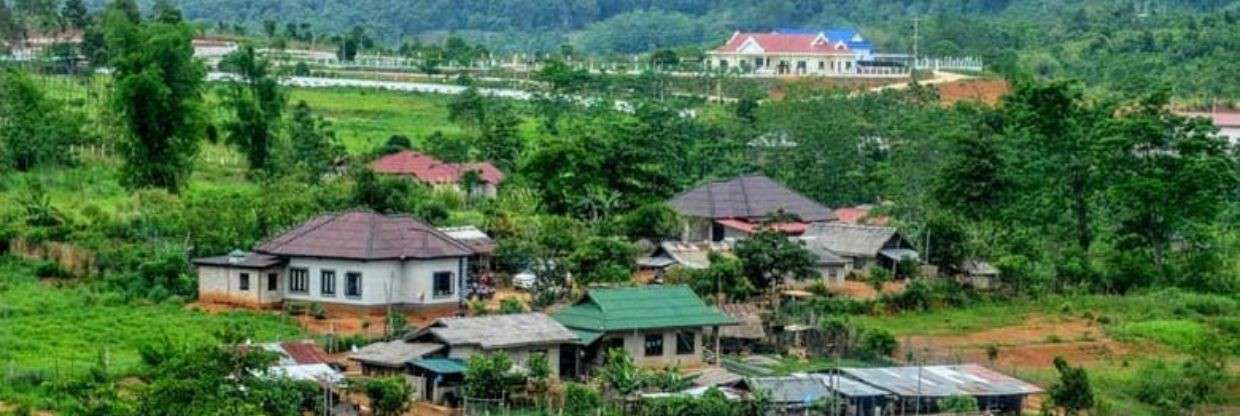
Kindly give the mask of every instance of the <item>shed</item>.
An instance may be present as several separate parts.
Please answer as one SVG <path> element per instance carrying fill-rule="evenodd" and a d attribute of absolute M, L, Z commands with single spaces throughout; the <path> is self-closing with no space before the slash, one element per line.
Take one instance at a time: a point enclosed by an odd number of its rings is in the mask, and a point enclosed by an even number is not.
<path fill-rule="evenodd" d="M 905 408 L 919 408 L 925 410 L 937 409 L 938 400 L 953 396 L 965 395 L 977 398 L 979 409 L 1007 414 L 1019 414 L 1026 396 L 1043 392 L 1039 387 L 975 364 L 933 366 L 864 368 L 841 368 L 844 375 L 864 383 L 890 392 L 899 398 L 899 405 Z"/>
<path fill-rule="evenodd" d="M 876 262 L 885 267 L 892 268 L 900 261 L 907 258 L 917 259 L 918 255 L 911 245 L 895 228 L 887 227 L 837 223 L 817 223 L 810 226 L 802 237 L 811 251 L 833 253 L 852 262 L 851 267 L 855 269 L 865 269 Z"/>
<path fill-rule="evenodd" d="M 426 355 L 440 351 L 445 347 L 441 344 L 408 342 L 403 339 L 369 344 L 350 354 L 348 358 L 361 364 L 363 375 L 387 375 L 404 373 L 406 369 L 413 361 Z"/>
<path fill-rule="evenodd" d="M 959 280 L 962 284 L 967 284 L 979 289 L 990 289 L 995 285 L 1000 273 L 998 269 L 987 262 L 980 260 L 972 259 L 961 262 Z"/>

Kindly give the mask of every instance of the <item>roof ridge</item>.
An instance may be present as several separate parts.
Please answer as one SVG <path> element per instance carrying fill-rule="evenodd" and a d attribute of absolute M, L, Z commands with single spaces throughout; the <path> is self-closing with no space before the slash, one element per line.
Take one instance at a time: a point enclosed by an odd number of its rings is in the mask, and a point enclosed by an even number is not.
<path fill-rule="evenodd" d="M 751 217 L 755 216 L 753 212 L 753 208 L 750 203 L 749 196 L 747 191 L 747 187 L 746 180 L 751 176 L 742 176 L 737 178 L 736 182 L 740 185 L 739 187 L 746 211 L 745 213 L 746 217 Z"/>
<path fill-rule="evenodd" d="M 375 216 L 370 216 L 369 221 L 368 239 L 367 243 L 366 256 L 369 257 L 373 257 L 374 248 L 374 244 L 376 223 L 381 216 L 382 215 L 373 215 Z"/>
<path fill-rule="evenodd" d="M 329 223 L 334 221 L 341 213 L 330 212 L 328 213 L 321 214 L 311 219 L 309 222 L 313 222 L 320 218 L 331 217 L 319 223 L 291 236 L 282 243 L 277 244 L 277 247 L 281 247 L 296 238 L 302 236 L 320 228 Z M 295 228 L 278 234 L 266 240 L 260 241 L 255 249 L 250 251 L 258 251 L 257 247 L 260 247 L 268 243 L 275 243 L 275 240 L 295 232 L 301 227 L 295 227 Z M 301 225 L 307 224 L 303 222 Z"/>

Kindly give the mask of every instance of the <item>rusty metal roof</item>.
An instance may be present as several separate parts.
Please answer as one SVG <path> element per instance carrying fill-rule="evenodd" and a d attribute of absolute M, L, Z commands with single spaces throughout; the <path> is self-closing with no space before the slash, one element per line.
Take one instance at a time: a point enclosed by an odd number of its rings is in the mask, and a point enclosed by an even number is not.
<path fill-rule="evenodd" d="M 847 368 L 839 369 L 846 375 L 870 385 L 906 397 L 942 397 L 959 395 L 988 396 L 1026 395 L 1043 392 L 1041 388 L 1018 379 L 997 372 L 976 364 L 911 367 Z"/>

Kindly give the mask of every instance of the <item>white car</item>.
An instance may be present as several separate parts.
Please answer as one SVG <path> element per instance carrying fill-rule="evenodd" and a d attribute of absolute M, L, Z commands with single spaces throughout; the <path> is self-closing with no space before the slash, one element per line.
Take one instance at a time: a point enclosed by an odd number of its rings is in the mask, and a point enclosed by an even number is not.
<path fill-rule="evenodd" d="M 512 276 L 512 285 L 516 288 L 524 290 L 531 290 L 534 288 L 536 281 L 536 276 L 533 272 L 526 270 Z"/>

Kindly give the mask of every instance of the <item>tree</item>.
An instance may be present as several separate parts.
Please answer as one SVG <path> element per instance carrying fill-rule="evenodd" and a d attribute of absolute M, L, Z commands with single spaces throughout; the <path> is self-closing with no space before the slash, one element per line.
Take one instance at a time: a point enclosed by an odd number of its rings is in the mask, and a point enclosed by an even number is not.
<path fill-rule="evenodd" d="M 1169 109 L 1169 97 L 1165 91 L 1157 91 L 1128 106 L 1115 120 L 1104 142 L 1107 177 L 1106 189 L 1107 205 L 1115 221 L 1117 243 L 1120 249 L 1146 253 L 1155 270 L 1162 275 L 1174 274 L 1163 269 L 1173 240 L 1179 239 L 1187 247 L 1204 247 L 1209 246 L 1207 229 L 1219 219 L 1240 180 L 1237 161 L 1228 151 L 1227 139 L 1217 134 L 1215 128 L 1203 120 L 1190 120 L 1172 113 Z M 1199 269 L 1184 274 L 1202 274 Z M 1209 290 L 1213 288 L 1196 285 L 1200 289 Z"/>
<path fill-rule="evenodd" d="M 603 237 L 593 236 L 586 239 L 573 253 L 568 259 L 570 267 L 577 284 L 584 286 L 594 283 L 616 283 L 629 281 L 634 270 L 637 251 L 636 247 L 632 244 L 619 237 Z"/>
<path fill-rule="evenodd" d="M 277 30 L 277 22 L 271 19 L 267 19 L 262 22 L 263 31 L 268 38 L 272 38 L 275 37 Z"/>
<path fill-rule="evenodd" d="M 469 129 L 478 130 L 482 128 L 486 123 L 487 111 L 487 104 L 485 98 L 481 96 L 477 88 L 473 86 L 469 86 L 462 93 L 455 96 L 448 106 L 448 119 L 453 122 Z"/>
<path fill-rule="evenodd" d="M 520 120 L 509 105 L 496 103 L 490 105 L 486 119 L 474 147 L 479 151 L 479 155 L 482 159 L 496 163 L 499 168 L 506 170 L 514 167 L 525 146 L 524 140 L 518 136 L 517 128 L 520 124 Z"/>
<path fill-rule="evenodd" d="M 333 131 L 329 130 L 330 125 L 326 121 L 314 116 L 308 104 L 304 100 L 299 102 L 294 106 L 289 126 L 290 153 L 283 165 L 291 168 L 293 172 L 302 176 L 311 183 L 317 183 L 320 178 L 331 169 L 335 161 L 345 155 L 345 150 L 338 142 Z"/>
<path fill-rule="evenodd" d="M 0 70 L 0 166 L 21 171 L 26 171 L 41 165 L 67 162 L 71 156 L 70 146 L 80 140 L 81 122 L 74 113 L 65 111 L 61 104 L 47 97 L 27 74 L 14 69 Z"/>
<path fill-rule="evenodd" d="M 124 2 L 111 4 L 105 18 L 106 36 L 115 82 L 112 105 L 124 129 L 119 148 L 124 161 L 121 171 L 121 183 L 130 188 L 159 187 L 174 192 L 179 191 L 188 177 L 204 124 L 201 108 L 201 95 L 205 73 L 203 65 L 193 57 L 193 29 L 184 23 L 136 23 L 125 13 L 113 7 Z"/>
<path fill-rule="evenodd" d="M 363 381 L 362 390 L 370 401 L 375 416 L 395 416 L 404 414 L 410 405 L 411 391 L 409 384 L 402 376 L 371 379 Z"/>
<path fill-rule="evenodd" d="M 677 238 L 681 231 L 681 218 L 679 213 L 662 201 L 643 205 L 625 214 L 619 218 L 619 226 L 625 236 L 632 240 L 647 239 L 655 243 Z"/>
<path fill-rule="evenodd" d="M 990 218 L 996 210 L 1004 204 L 1010 183 L 1006 176 L 1008 169 L 994 137 L 966 133 L 951 140 L 952 144 L 951 152 L 935 177 L 933 192 L 936 201 L 945 208 L 958 212 L 970 219 L 975 220 Z"/>
<path fill-rule="evenodd" d="M 270 64 L 266 59 L 260 58 L 252 45 L 244 45 L 240 49 L 225 56 L 219 66 L 235 72 L 236 76 L 230 81 L 224 101 L 233 111 L 233 117 L 224 124 L 230 143 L 240 147 L 247 157 L 251 174 L 269 174 L 275 169 L 272 165 L 272 150 L 276 141 L 276 134 L 285 104 L 285 97 L 275 76 L 270 73 Z"/>
<path fill-rule="evenodd" d="M 465 392 L 470 398 L 491 399 L 504 399 L 510 396 L 524 380 L 523 376 L 514 371 L 514 365 L 510 358 L 503 352 L 498 352 L 493 354 L 476 354 L 470 357 L 464 374 Z"/>
<path fill-rule="evenodd" d="M 1094 397 L 1086 371 L 1082 368 L 1071 367 L 1062 357 L 1055 357 L 1054 365 L 1060 376 L 1060 381 L 1049 389 L 1048 393 L 1053 404 L 1064 410 L 1064 414 L 1068 416 L 1077 415 L 1080 411 L 1092 408 L 1094 404 Z"/>
<path fill-rule="evenodd" d="M 152 6 L 152 15 L 154 21 L 173 25 L 182 23 L 184 19 L 181 11 L 171 4 L 169 0 L 156 0 Z"/>
<path fill-rule="evenodd" d="M 103 14 L 105 25 L 107 16 L 113 12 L 119 12 L 127 20 L 132 23 L 136 24 L 141 22 L 141 12 L 136 0 L 113 0 L 106 5 Z"/>
<path fill-rule="evenodd" d="M 563 408 L 564 413 L 570 416 L 585 416 L 596 415 L 603 404 L 602 398 L 599 393 L 588 385 L 572 382 L 568 382 L 565 387 L 564 407 Z"/>
<path fill-rule="evenodd" d="M 879 358 L 888 357 L 895 352 L 898 347 L 898 343 L 894 336 L 886 330 L 875 328 L 865 330 L 861 333 L 858 346 L 861 352 L 868 354 L 874 358 Z"/>
<path fill-rule="evenodd" d="M 808 279 L 818 275 L 814 267 L 816 263 L 815 256 L 801 244 L 790 240 L 781 232 L 769 227 L 765 227 L 745 239 L 738 241 L 733 251 L 741 261 L 746 276 L 755 288 L 763 290 L 770 290 L 783 283 L 785 279 Z"/>
<path fill-rule="evenodd" d="M 397 178 L 380 177 L 368 168 L 364 167 L 356 169 L 353 173 L 355 183 L 352 197 L 352 201 L 355 205 L 369 208 L 381 213 L 392 213 L 407 212 L 409 208 L 408 200 L 413 191 L 413 186 L 410 181 Z"/>
<path fill-rule="evenodd" d="M 82 0 L 66 0 L 61 9 L 61 17 L 63 22 L 70 28 L 80 30 L 84 30 L 89 26 L 91 22 L 89 14 Z"/>
<path fill-rule="evenodd" d="M 875 292 L 877 296 L 881 296 L 885 285 L 892 280 L 892 275 L 890 271 L 882 267 L 875 266 L 868 271 L 866 280 Z"/>

